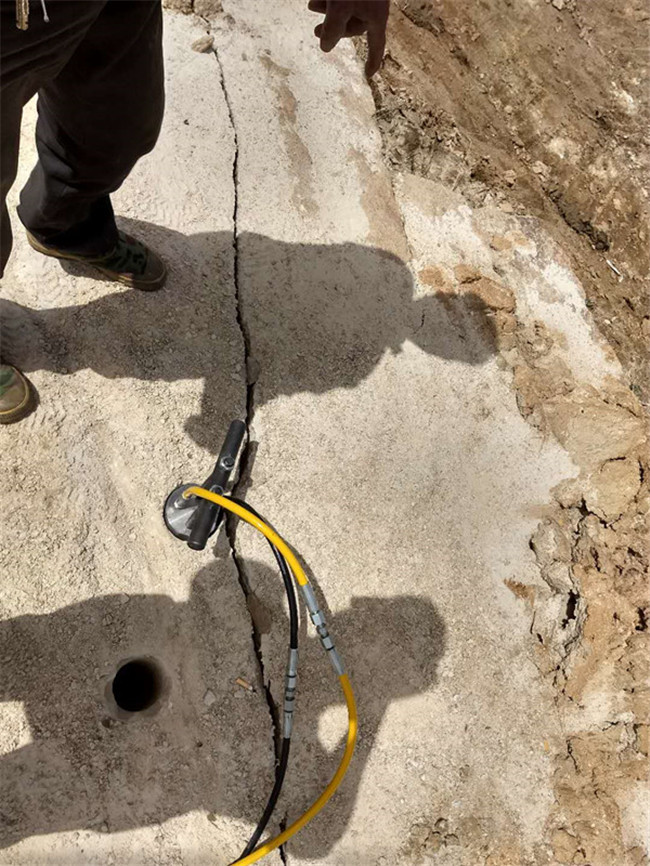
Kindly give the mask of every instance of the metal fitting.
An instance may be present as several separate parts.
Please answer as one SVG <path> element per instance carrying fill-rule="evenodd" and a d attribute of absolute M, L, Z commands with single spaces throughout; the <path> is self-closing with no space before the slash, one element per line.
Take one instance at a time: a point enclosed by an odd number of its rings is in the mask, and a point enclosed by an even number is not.
<path fill-rule="evenodd" d="M 312 614 L 319 613 L 319 609 L 317 601 L 311 585 L 307 583 L 308 584 L 301 585 L 301 589 L 305 603 L 311 615 Z"/>
<path fill-rule="evenodd" d="M 335 647 L 332 647 L 328 654 L 334 670 L 338 676 L 342 676 L 345 672 L 342 660 L 339 655 Z"/>

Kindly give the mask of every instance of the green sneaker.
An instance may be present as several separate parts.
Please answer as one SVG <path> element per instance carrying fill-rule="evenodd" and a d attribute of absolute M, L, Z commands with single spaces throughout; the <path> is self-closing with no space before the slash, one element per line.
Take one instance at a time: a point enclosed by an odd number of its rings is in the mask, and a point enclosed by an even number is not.
<path fill-rule="evenodd" d="M 12 366 L 0 363 L 0 424 L 8 424 L 16 422 L 22 419 L 31 411 L 35 404 L 34 393 L 31 385 L 18 369 Z"/>
<path fill-rule="evenodd" d="M 32 248 L 41 253 L 56 258 L 74 261 L 92 266 L 111 279 L 144 291 L 156 291 L 164 285 L 167 273 L 166 265 L 154 252 L 139 241 L 120 231 L 118 243 L 112 252 L 102 257 L 88 257 L 70 253 L 45 246 L 27 231 L 27 239 Z"/>

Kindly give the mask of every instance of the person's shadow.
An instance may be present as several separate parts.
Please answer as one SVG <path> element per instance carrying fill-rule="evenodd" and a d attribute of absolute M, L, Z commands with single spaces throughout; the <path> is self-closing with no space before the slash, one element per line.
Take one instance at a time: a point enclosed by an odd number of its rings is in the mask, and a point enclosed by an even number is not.
<path fill-rule="evenodd" d="M 227 233 L 210 233 L 188 236 L 151 224 L 122 219 L 123 228 L 147 241 L 163 254 L 171 270 L 166 288 L 154 294 L 118 289 L 84 305 L 60 306 L 32 310 L 2 301 L 3 358 L 20 366 L 27 373 L 42 369 L 71 372 L 89 367 L 104 377 L 170 381 L 202 378 L 204 385 L 201 413 L 187 419 L 186 430 L 198 444 L 213 452 L 220 446 L 215 432 L 223 423 L 222 400 L 232 372 L 221 368 L 220 341 L 232 339 L 234 318 L 239 315 L 249 344 L 248 381 L 255 384 L 254 399 L 257 406 L 278 396 L 304 392 L 323 393 L 336 388 L 353 388 L 366 379 L 386 352 L 397 354 L 408 340 L 427 353 L 460 363 L 483 364 L 496 350 L 493 320 L 481 297 L 469 291 L 457 295 L 443 290 L 415 298 L 412 276 L 403 261 L 382 250 L 353 244 L 329 245 L 290 244 L 246 232 L 239 237 L 235 275 L 232 266 L 232 236 Z M 224 292 L 236 277 L 239 288 L 239 311 Z M 74 263 L 61 263 L 71 273 L 97 274 Z"/>
<path fill-rule="evenodd" d="M 29 836 L 78 829 L 113 832 L 155 824 L 194 810 L 204 810 L 210 818 L 230 816 L 256 824 L 272 784 L 273 768 L 266 735 L 252 726 L 253 714 L 242 709 L 242 702 L 256 699 L 232 683 L 240 670 L 227 611 L 224 567 L 216 561 L 195 576 L 188 601 L 179 603 L 164 595 L 100 596 L 42 615 L 25 615 L 0 622 L 0 700 L 22 702 L 33 741 L 0 758 L 0 848 Z M 444 626 L 432 603 L 424 597 L 402 595 L 391 598 L 356 597 L 348 608 L 330 616 L 330 627 L 349 666 L 361 718 L 359 745 L 344 785 L 329 808 L 330 818 L 319 816 L 318 847 L 297 836 L 290 846 L 308 858 L 322 857 L 344 832 L 375 737 L 386 710 L 393 701 L 426 692 L 435 685 L 437 664 L 444 648 Z M 330 753 L 318 739 L 318 721 L 325 710 L 339 701 L 334 674 L 312 631 L 302 642 L 295 724 L 297 741 L 277 819 L 286 811 L 291 821 L 320 793 L 341 754 L 339 748 Z M 142 680 L 115 690 L 117 667 L 136 658 L 155 664 L 159 700 L 147 711 L 129 716 L 133 698 L 142 695 Z M 301 701 L 300 675 L 326 684 Z M 280 577 L 255 562 L 256 572 L 281 587 Z M 275 615 L 279 643 L 289 630 L 285 617 Z M 219 851 L 220 831 L 215 827 L 214 848 Z"/>
<path fill-rule="evenodd" d="M 7 846 L 30 835 L 82 828 L 116 831 L 153 824 L 195 809 L 257 822 L 273 777 L 267 756 L 256 751 L 260 733 L 245 725 L 237 708 L 247 694 L 239 689 L 218 691 L 218 700 L 205 709 L 206 673 L 216 657 L 226 678 L 237 674 L 238 663 L 228 637 L 231 626 L 222 616 L 217 562 L 196 576 L 189 601 L 181 605 L 166 596 L 100 597 L 41 616 L 24 616 L 0 623 L 1 699 L 24 702 L 33 741 L 3 757 L 0 763 L 0 844 Z M 235 317 L 243 325 L 249 349 L 246 374 L 257 406 L 279 396 L 355 387 L 371 374 L 385 353 L 399 353 L 407 342 L 453 363 L 483 364 L 497 351 L 491 312 L 476 294 L 439 291 L 416 298 L 411 274 L 403 262 L 382 250 L 350 244 L 332 245 L 289 244 L 249 233 L 239 236 L 234 274 L 231 233 L 184 235 L 161 227 L 122 219 L 122 227 L 158 248 L 171 268 L 167 287 L 153 295 L 119 288 L 88 304 L 30 309 L 3 301 L 3 360 L 16 362 L 26 373 L 38 370 L 69 372 L 89 368 L 106 377 L 164 381 L 203 380 L 201 411 L 187 420 L 186 431 L 200 445 L 215 453 L 224 423 L 224 383 L 233 373 L 222 368 L 222 343 L 237 335 Z M 391 701 L 431 690 L 444 644 L 444 625 L 429 600 L 413 595 L 386 599 L 362 597 L 330 618 L 357 691 L 361 723 L 359 747 L 343 787 L 320 820 L 316 837 L 307 829 L 290 844 L 306 858 L 323 856 L 344 832 L 379 725 Z M 334 685 L 298 705 L 294 761 L 280 806 L 292 819 L 321 791 L 336 760 L 314 734 L 323 712 L 338 701 Z M 99 686 L 121 659 L 145 653 L 163 662 L 170 699 L 156 715 L 121 721 L 109 713 Z M 318 648 L 310 637 L 306 647 L 307 671 Z M 231 287 L 236 278 L 240 306 L 236 310 Z M 81 266 L 65 265 L 73 273 L 83 273 Z"/>

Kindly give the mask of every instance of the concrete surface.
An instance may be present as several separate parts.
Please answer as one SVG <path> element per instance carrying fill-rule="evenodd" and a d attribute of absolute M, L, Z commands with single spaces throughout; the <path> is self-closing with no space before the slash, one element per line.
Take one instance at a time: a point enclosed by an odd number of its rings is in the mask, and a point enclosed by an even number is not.
<path fill-rule="evenodd" d="M 237 676 L 255 682 L 257 669 L 247 608 L 224 540 L 217 555 L 192 552 L 168 534 L 161 520 L 162 502 L 177 482 L 205 476 L 212 454 L 196 440 L 210 441 L 213 448 L 231 418 L 245 411 L 240 369 L 243 350 L 232 289 L 233 140 L 215 58 L 189 50 L 203 30 L 188 18 L 173 17 L 166 28 L 168 107 L 164 130 L 155 155 L 141 163 L 115 201 L 122 224 L 160 249 L 172 269 L 167 289 L 155 295 L 128 291 L 85 275 L 69 274 L 57 263 L 31 253 L 16 223 L 16 248 L 3 283 L 2 296 L 24 308 L 5 311 L 18 355 L 41 395 L 39 410 L 20 426 L 1 430 L 5 479 L 2 494 L 3 532 L 2 657 L 2 734 L 0 862 L 8 864 L 195 864 L 231 862 L 258 818 L 261 792 L 273 783 L 273 757 L 268 708 L 262 693 L 249 694 L 233 683 Z M 172 683 L 168 701 L 156 717 L 114 723 L 103 698 L 106 684 L 121 661 L 142 654 L 157 657 Z M 13 191 L 14 199 L 34 160 L 32 105 L 25 123 L 20 177 Z M 203 398 L 205 381 L 215 383 L 207 403 Z"/>
<path fill-rule="evenodd" d="M 537 667 L 528 613 L 513 587 L 546 588 L 530 540 L 558 483 L 579 475 L 579 459 L 522 416 L 499 316 L 516 308 L 522 326 L 562 332 L 557 358 L 594 386 L 618 370 L 593 333 L 579 285 L 535 227 L 496 212 L 477 213 L 448 187 L 389 173 L 384 166 L 372 100 L 351 45 L 321 57 L 310 34 L 314 22 L 299 3 L 268 4 L 237 0 L 210 24 L 168 13 L 166 43 L 169 102 L 162 141 L 115 197 L 122 223 L 161 250 L 171 266 L 169 285 L 153 297 L 122 290 L 31 254 L 20 237 L 2 289 L 15 352 L 41 393 L 41 407 L 22 427 L 0 431 L 9 470 L 2 494 L 7 590 L 2 599 L 3 666 L 8 675 L 1 738 L 5 813 L 0 864 L 224 864 L 233 860 L 260 812 L 273 775 L 272 724 L 261 677 L 280 700 L 287 624 L 279 582 L 263 544 L 244 527 L 236 532 L 237 569 L 222 534 L 214 552 L 193 553 L 166 534 L 159 513 L 166 494 L 177 482 L 202 479 L 231 417 L 249 417 L 252 441 L 239 490 L 294 544 L 308 564 L 357 693 L 361 722 L 357 755 L 340 794 L 287 848 L 288 863 L 377 864 L 415 863 L 434 856 L 441 866 L 552 862 L 542 839 L 554 801 L 552 754 L 564 731 L 551 688 Z M 315 797 L 336 767 L 345 717 L 332 673 L 304 620 L 294 754 L 276 820 L 296 818 Z M 156 716 L 114 721 L 103 694 L 118 663 L 140 653 L 158 658 L 169 679 L 169 696 Z M 217 53 L 192 53 L 191 43 L 210 28 Z M 21 178 L 30 169 L 31 131 L 26 123 Z M 255 625 L 263 674 L 257 668 L 249 611 Z M 232 684 L 238 675 L 258 686 L 252 694 Z M 508 255 L 488 240 L 511 237 Z"/>
<path fill-rule="evenodd" d="M 321 585 L 358 693 L 363 722 L 357 759 L 343 794 L 288 850 L 296 863 L 318 856 L 328 863 L 396 863 L 414 825 L 432 818 L 456 827 L 477 814 L 488 834 L 531 842 L 539 836 L 552 796 L 544 741 L 554 737 L 558 724 L 524 647 L 527 623 L 503 579 L 535 580 L 535 564 L 527 542 L 551 487 L 571 472 L 571 463 L 556 445 L 544 443 L 521 419 L 506 376 L 499 370 L 485 306 L 473 315 L 465 299 L 455 299 L 448 310 L 439 293 L 421 291 L 408 266 L 408 242 L 381 158 L 380 139 L 369 122 L 374 106 L 353 57 L 342 51 L 313 76 L 313 46 L 291 22 L 291 10 L 259 23 L 255 4 L 230 10 L 240 26 L 226 35 L 219 50 L 238 137 L 239 287 L 250 346 L 249 375 L 255 380 L 253 434 L 258 443 L 248 495 L 296 543 Z M 292 815 L 298 791 L 317 790 L 332 770 L 332 748 L 341 732 L 341 714 L 322 710 L 338 698 L 317 654 L 301 680 L 296 753 L 284 802 Z M 275 625 L 261 645 L 272 683 L 280 684 L 284 634 L 276 587 L 259 577 L 249 559 L 266 559 L 263 546 L 240 532 L 249 580 Z M 265 144 L 271 135 L 284 145 L 285 160 Z M 261 77 L 253 93 L 246 84 L 253 66 Z M 302 198 L 292 208 L 282 204 L 298 190 Z M 258 235 L 277 236 L 282 243 L 262 242 Z M 449 846 L 446 862 L 461 862 Z M 254 62 L 257 44 L 266 51 Z"/>

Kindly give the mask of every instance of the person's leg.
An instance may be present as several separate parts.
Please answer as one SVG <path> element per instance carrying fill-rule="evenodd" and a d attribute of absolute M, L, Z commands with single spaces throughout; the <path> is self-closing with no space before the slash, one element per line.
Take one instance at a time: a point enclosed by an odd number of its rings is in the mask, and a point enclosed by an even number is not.
<path fill-rule="evenodd" d="M 1 114 L 0 127 L 0 277 L 2 276 L 11 251 L 12 243 L 11 225 L 6 203 L 6 197 L 15 179 L 18 162 L 21 117 L 24 101 L 21 89 L 15 88 L 13 92 L 7 93 L 2 92 L 0 98 Z"/>
<path fill-rule="evenodd" d="M 27 30 L 18 30 L 15 21 L 16 7 L 15 0 L 1 0 L 0 5 L 0 277 L 2 277 L 12 246 L 11 224 L 6 204 L 6 197 L 16 177 L 18 162 L 21 120 L 23 107 L 43 83 L 57 74 L 65 64 L 106 1 L 82 4 L 73 2 L 58 3 L 54 22 L 48 24 L 36 15 L 32 19 Z M 36 404 L 35 394 L 28 380 L 4 358 L 3 322 L 0 320 L 0 424 L 8 424 L 21 420 Z"/>
<path fill-rule="evenodd" d="M 0 276 L 2 276 L 12 245 L 11 226 L 5 202 L 9 190 L 14 182 L 17 170 L 22 108 L 44 84 L 58 75 L 69 59 L 105 4 L 106 0 L 96 0 L 82 4 L 77 2 L 57 2 L 52 11 L 53 20 L 47 23 L 36 13 L 31 16 L 28 29 L 23 31 L 16 27 L 16 0 L 0 0 L 0 174 L 1 178 L 0 205 Z"/>
<path fill-rule="evenodd" d="M 162 14 L 159 0 L 108 0 L 63 69 L 39 90 L 37 137 L 39 161 L 21 195 L 18 213 L 37 249 L 83 257 L 101 257 L 115 250 L 119 239 L 109 195 L 120 186 L 138 159 L 153 148 L 159 133 L 164 104 L 162 48 Z M 58 4 L 52 3 L 49 17 L 54 18 Z"/>

